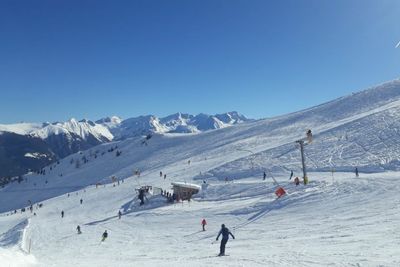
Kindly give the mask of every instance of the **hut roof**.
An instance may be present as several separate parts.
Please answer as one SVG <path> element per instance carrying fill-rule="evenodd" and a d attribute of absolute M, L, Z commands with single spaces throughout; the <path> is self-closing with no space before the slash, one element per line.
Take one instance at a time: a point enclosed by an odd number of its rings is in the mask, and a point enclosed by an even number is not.
<path fill-rule="evenodd" d="M 199 190 L 202 188 L 199 185 L 186 183 L 184 182 L 172 182 L 171 184 L 174 186 L 178 186 L 180 187 L 194 189 Z"/>

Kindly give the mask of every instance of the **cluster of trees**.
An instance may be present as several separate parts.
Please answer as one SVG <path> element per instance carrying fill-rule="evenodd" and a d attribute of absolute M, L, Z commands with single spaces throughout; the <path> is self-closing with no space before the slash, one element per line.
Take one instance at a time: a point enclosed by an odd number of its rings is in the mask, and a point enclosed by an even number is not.
<path fill-rule="evenodd" d="M 75 168 L 79 168 L 84 164 L 88 163 L 89 162 L 88 158 L 92 158 L 96 159 L 100 153 L 101 157 L 102 156 L 106 153 L 105 151 L 101 152 L 97 150 L 93 152 L 91 149 L 88 156 L 83 154 L 83 152 L 80 152 L 80 155 L 82 155 L 82 157 L 77 159 L 71 158 L 70 163 L 71 165 L 75 164 Z M 14 177 L 10 176 L 0 177 L 0 187 L 3 187 L 2 188 L 7 184 L 17 181 L 19 183 L 21 183 L 24 179 L 23 175 L 14 176 Z M 118 157 L 122 154 L 122 151 L 118 149 L 118 148 L 117 144 L 106 151 L 110 153 L 116 151 L 115 156 Z M 27 172 L 32 172 L 39 175 L 46 175 L 46 168 L 41 168 L 43 169 L 35 170 L 29 170 L 28 168 Z M 56 166 L 60 164 L 60 160 L 57 160 L 56 164 L 52 166 L 50 166 L 48 171 L 51 171 L 56 168 Z M 62 176 L 62 174 L 59 175 Z"/>
<path fill-rule="evenodd" d="M 83 155 L 82 157 L 77 159 L 71 158 L 70 162 L 71 166 L 73 164 L 75 164 L 75 168 L 80 168 L 81 166 L 81 164 L 85 164 L 89 162 L 89 158 L 87 157 L 97 159 L 99 153 L 101 156 L 105 155 L 106 152 L 104 151 L 100 153 L 101 152 L 97 150 L 93 152 L 91 149 L 89 152 L 89 156 L 84 155 L 81 151 L 80 154 Z M 110 148 L 106 151 L 109 153 L 116 151 L 116 157 L 118 157 L 122 154 L 122 150 L 118 150 L 118 146 L 117 145 L 115 146 Z"/>

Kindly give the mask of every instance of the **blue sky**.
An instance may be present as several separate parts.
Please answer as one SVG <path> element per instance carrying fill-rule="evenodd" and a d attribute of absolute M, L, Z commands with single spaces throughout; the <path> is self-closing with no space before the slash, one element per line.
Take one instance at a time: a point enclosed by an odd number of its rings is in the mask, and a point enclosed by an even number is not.
<path fill-rule="evenodd" d="M 94 119 L 116 114 L 124 118 L 147 114 L 162 116 L 177 112 L 196 114 L 202 112 L 212 114 L 235 110 L 251 118 L 264 118 L 300 110 L 390 80 L 400 77 L 400 48 L 394 48 L 400 40 L 400 0 L 275 0 L 250 1 L 224 0 L 197 1 L 191 0 L 90 1 L 58 0 L 27 1 L 2 0 L 0 4 L 0 123 L 27 121 L 35 122 L 65 120 L 72 117 Z"/>

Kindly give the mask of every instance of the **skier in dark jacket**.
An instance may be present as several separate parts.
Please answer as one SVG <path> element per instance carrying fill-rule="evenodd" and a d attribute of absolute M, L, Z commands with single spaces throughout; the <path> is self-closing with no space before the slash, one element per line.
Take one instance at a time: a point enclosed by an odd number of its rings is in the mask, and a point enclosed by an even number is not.
<path fill-rule="evenodd" d="M 64 211 L 61 211 L 61 218 L 65 217 L 64 216 Z"/>
<path fill-rule="evenodd" d="M 102 235 L 102 240 L 100 241 L 105 241 L 105 240 L 108 236 L 107 230 L 105 230 L 105 231 Z"/>
<path fill-rule="evenodd" d="M 220 252 L 218 256 L 224 256 L 225 254 L 225 248 L 227 241 L 228 243 L 229 235 L 231 235 L 233 239 L 235 239 L 234 235 L 230 232 L 228 228 L 223 224 L 221 225 L 221 229 L 216 239 L 217 242 L 219 237 L 222 233 L 222 238 L 220 246 Z"/>
<path fill-rule="evenodd" d="M 138 197 L 141 202 L 140 201 L 140 205 L 143 205 L 144 203 L 144 199 L 145 193 L 144 189 L 140 189 L 139 191 L 139 195 Z"/>
<path fill-rule="evenodd" d="M 81 230 L 80 226 L 78 225 L 76 229 L 78 234 L 81 234 L 82 233 Z"/>

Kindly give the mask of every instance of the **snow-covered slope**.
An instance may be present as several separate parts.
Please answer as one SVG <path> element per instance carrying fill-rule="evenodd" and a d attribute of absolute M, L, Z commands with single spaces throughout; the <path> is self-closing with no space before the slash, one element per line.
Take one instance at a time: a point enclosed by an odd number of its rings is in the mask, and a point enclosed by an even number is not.
<path fill-rule="evenodd" d="M 131 137 L 135 137 L 145 135 L 151 132 L 157 132 L 162 133 L 168 130 L 160 123 L 159 119 L 151 115 L 147 116 L 142 116 L 134 118 L 127 119 L 122 121 L 119 126 L 112 129 L 110 129 L 115 137 L 115 139 L 120 140 L 125 139 Z"/>
<path fill-rule="evenodd" d="M 78 136 L 83 139 L 87 139 L 91 135 L 100 141 L 111 141 L 113 137 L 108 128 L 101 124 L 97 124 L 89 120 L 84 120 L 78 121 L 73 118 L 65 122 L 45 123 L 40 124 L 38 123 L 26 123 L 8 124 L 10 125 L 2 124 L 0 126 L 0 132 L 11 132 L 16 133 L 22 135 L 30 135 L 39 137 L 43 139 L 47 139 L 50 135 L 58 135 L 62 134 L 71 136 L 74 135 Z M 115 117 L 112 122 L 118 121 Z M 108 122 L 104 121 L 102 122 L 105 124 Z M 108 124 L 110 128 L 112 124 Z"/>
<path fill-rule="evenodd" d="M 215 163 L 204 168 L 193 176 L 184 175 L 184 179 L 201 179 L 211 177 L 221 179 L 226 175 L 237 178 L 247 177 L 249 170 L 259 173 L 267 170 L 280 173 L 292 170 L 300 172 L 300 152 L 294 141 L 305 138 L 306 129 L 313 129 L 314 141 L 305 148 L 306 159 L 309 169 L 314 171 L 351 170 L 356 166 L 365 171 L 398 170 L 400 167 L 399 136 L 400 123 L 397 119 L 400 111 L 400 81 L 395 81 L 380 86 L 303 111 L 276 118 L 256 121 L 195 135 L 156 135 L 147 142 L 149 146 L 144 146 L 142 136 L 96 147 L 82 154 L 89 158 L 89 163 L 78 169 L 69 161 L 82 157 L 80 153 L 71 155 L 61 162 L 61 171 L 53 171 L 49 179 L 59 180 L 59 175 L 73 175 L 68 181 L 74 187 L 85 186 L 115 175 L 128 177 L 135 168 L 145 169 L 168 165 L 188 158 L 209 158 L 215 155 L 221 155 Z M 346 117 L 342 114 L 350 114 L 346 108 L 337 111 L 335 103 L 353 109 L 355 105 L 346 105 L 347 102 L 367 103 L 364 107 L 360 103 L 359 110 Z M 122 152 L 122 157 L 115 157 L 115 152 L 105 153 L 116 145 Z M 374 104 L 367 100 L 370 96 L 375 96 Z M 75 171 L 79 177 L 84 176 L 86 180 L 75 178 Z M 340 118 L 336 122 L 331 117 Z M 135 125 L 134 120 L 128 125 Z M 150 121 L 147 118 L 139 121 Z M 159 121 L 153 117 L 153 122 Z"/>
<path fill-rule="evenodd" d="M 65 122 L 46 123 L 40 124 L 36 123 L 0 124 L 0 132 L 11 132 L 23 135 L 31 135 L 46 139 L 54 135 L 65 135 L 70 137 L 77 136 L 83 140 L 90 138 L 94 138 L 101 142 L 107 142 L 115 139 L 124 139 L 129 137 L 138 136 L 151 132 L 158 133 L 192 133 L 222 128 L 249 121 L 246 117 L 235 112 L 228 112 L 228 113 L 213 115 L 200 114 L 195 116 L 187 114 L 178 113 L 162 118 L 151 115 L 135 117 L 123 120 L 116 116 L 109 117 L 98 120 L 94 122 L 86 119 L 79 121 L 73 118 Z"/>
<path fill-rule="evenodd" d="M 400 124 L 397 119 L 400 111 L 400 82 L 395 81 L 306 110 L 275 118 L 250 122 L 194 135 L 155 135 L 144 143 L 142 136 L 100 145 L 81 153 L 74 154 L 47 168 L 45 176 L 32 174 L 22 184 L 12 184 L 0 190 L 0 211 L 8 211 L 28 205 L 28 199 L 33 203 L 43 201 L 43 208 L 33 211 L 38 214 L 25 213 L 0 217 L 0 245 L 20 227 L 15 227 L 29 218 L 24 237 L 0 246 L 8 253 L 14 253 L 27 240 L 32 240 L 31 252 L 39 266 L 130 266 L 134 265 L 159 266 L 187 265 L 200 266 L 400 266 L 398 226 L 400 219 L 398 170 L 400 134 Z M 134 189 L 145 184 L 169 190 L 171 182 L 186 182 L 202 184 L 205 179 L 209 187 L 189 203 L 167 204 L 158 196 L 148 196 L 148 203 L 140 207 Z M 304 139 L 306 129 L 313 129 L 314 141 L 305 146 L 306 162 L 310 170 L 310 184 L 296 187 L 289 180 L 290 169 L 301 178 L 300 152 L 294 141 Z M 225 223 L 237 238 L 228 242 L 228 257 L 215 258 L 219 248 L 215 240 L 221 223 Z M 277 187 L 271 179 L 273 175 L 288 194 L 277 201 L 274 192 Z M 207 232 L 200 231 L 202 218 L 207 218 Z M 110 233 L 106 242 L 99 242 L 104 229 Z M 119 185 L 110 183 L 112 175 L 120 179 Z M 84 232 L 80 235 L 74 233 L 78 223 Z M 356 178 L 353 172 L 355 165 L 360 170 L 360 177 Z M 119 209 L 124 213 L 121 219 L 116 216 Z M 267 172 L 267 180 L 262 180 L 263 171 Z M 62 209 L 66 213 L 64 218 L 59 217 Z M 141 171 L 140 176 L 133 175 L 137 169 Z M 6 258 L 0 249 L 0 260 Z M 160 171 L 167 175 L 165 179 L 159 175 Z"/>
<path fill-rule="evenodd" d="M 78 121 L 74 119 L 70 119 L 68 122 L 45 123 L 41 124 L 28 123 L 24 123 L 8 125 L 0 125 L 0 131 L 15 133 L 21 135 L 36 137 L 40 138 L 46 142 L 51 150 L 59 157 L 62 158 L 74 152 L 87 149 L 93 146 L 106 142 L 110 142 L 114 138 L 109 129 L 109 128 L 102 124 L 97 124 L 88 120 L 84 120 Z"/>
<path fill-rule="evenodd" d="M 97 124 L 101 124 L 105 126 L 110 129 L 118 127 L 122 121 L 122 119 L 117 116 L 111 116 L 113 117 L 109 117 L 103 118 L 101 119 L 96 121 Z"/>
<path fill-rule="evenodd" d="M 127 119 L 122 121 L 119 117 L 115 116 L 104 118 L 95 122 L 88 120 L 83 120 L 79 121 L 72 119 L 65 122 L 46 123 L 40 124 L 28 123 L 24 123 L 8 125 L 0 125 L 0 150 L 8 151 L 7 155 L 0 154 L 0 165 L 4 169 L 0 171 L 0 180 L 5 174 L 13 176 L 23 174 L 29 169 L 40 170 L 43 166 L 43 161 L 36 161 L 36 164 L 25 164 L 24 161 L 13 161 L 13 164 L 4 158 L 16 158 L 20 156 L 16 154 L 14 156 L 6 147 L 1 145 L 6 140 L 10 142 L 9 134 L 6 138 L 2 133 L 9 132 L 21 135 L 20 137 L 15 135 L 15 139 L 35 137 L 41 138 L 47 144 L 50 151 L 55 154 L 54 160 L 57 158 L 63 158 L 73 153 L 91 148 L 100 144 L 109 142 L 114 139 L 121 140 L 132 137 L 136 137 L 153 133 L 163 134 L 166 133 L 199 133 L 197 132 L 221 128 L 248 121 L 244 116 L 240 115 L 236 112 L 212 116 L 206 115 L 200 115 L 196 116 L 188 115 L 183 115 L 179 113 L 160 119 L 154 116 L 143 116 Z M 38 153 L 41 151 L 33 151 L 34 146 L 24 148 L 27 152 Z M 211 121 L 211 123 L 205 123 L 195 119 L 202 116 L 205 117 L 205 121 Z"/>
<path fill-rule="evenodd" d="M 16 124 L 0 124 L 0 133 L 3 132 L 10 132 L 22 135 L 25 135 L 30 134 L 30 133 L 40 129 L 43 127 L 43 124 L 35 123 L 18 123 Z"/>
<path fill-rule="evenodd" d="M 80 137 L 85 140 L 90 136 L 94 137 L 100 141 L 110 141 L 113 139 L 113 135 L 109 132 L 108 128 L 100 124 L 97 124 L 89 120 L 84 120 L 78 121 L 72 118 L 69 121 L 61 123 L 60 122 L 49 124 L 42 128 L 42 129 L 31 132 L 30 134 L 37 136 L 43 139 L 47 139 L 50 135 L 58 135 L 63 134 L 69 136 L 75 135 Z"/>

